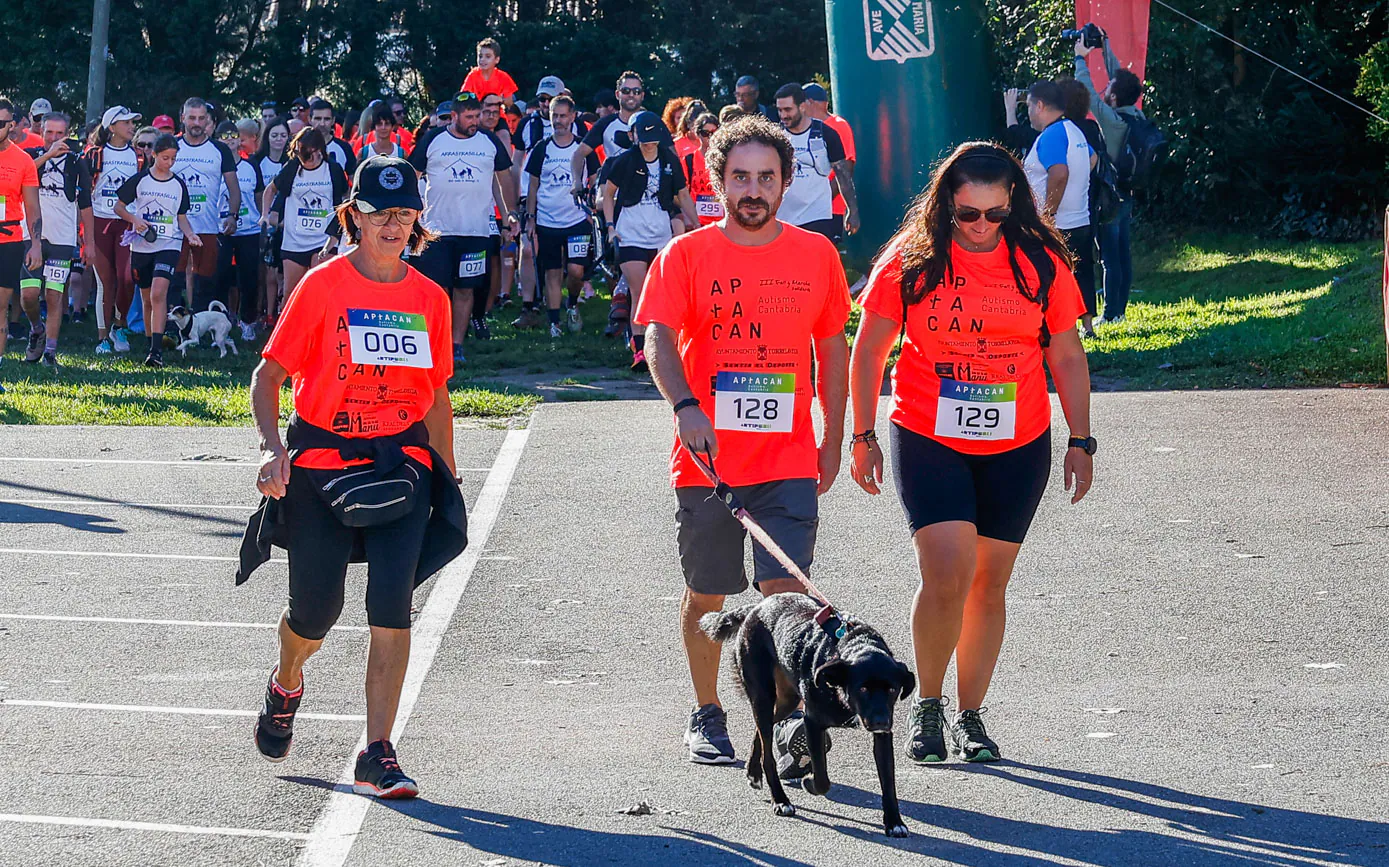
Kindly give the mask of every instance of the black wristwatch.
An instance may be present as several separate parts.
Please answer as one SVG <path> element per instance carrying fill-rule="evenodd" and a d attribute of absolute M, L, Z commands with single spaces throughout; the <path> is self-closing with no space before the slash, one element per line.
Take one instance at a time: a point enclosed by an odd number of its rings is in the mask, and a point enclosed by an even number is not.
<path fill-rule="evenodd" d="M 1097 447 L 1097 440 L 1093 437 L 1077 437 L 1071 436 L 1068 441 L 1068 448 L 1077 448 L 1081 449 L 1088 455 L 1092 456 L 1096 453 Z"/>
<path fill-rule="evenodd" d="M 673 406 L 673 413 L 677 414 L 685 408 L 700 406 L 700 401 L 696 398 L 690 397 L 680 401 Z"/>

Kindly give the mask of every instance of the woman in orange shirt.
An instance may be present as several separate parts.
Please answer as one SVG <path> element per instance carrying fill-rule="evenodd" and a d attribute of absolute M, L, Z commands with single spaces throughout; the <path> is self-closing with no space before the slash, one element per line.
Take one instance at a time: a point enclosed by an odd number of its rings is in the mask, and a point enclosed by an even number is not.
<path fill-rule="evenodd" d="M 896 486 L 912 532 L 921 577 L 911 617 L 920 696 L 912 709 L 906 753 L 916 762 L 944 762 L 952 748 L 966 761 L 996 761 L 1001 754 L 979 717 L 1003 640 L 1006 589 L 1016 557 L 1046 486 L 1051 466 L 1051 408 L 1043 362 L 1051 373 L 1071 434 L 1064 460 L 1065 485 L 1075 504 L 1090 490 L 1095 442 L 1090 435 L 1088 366 L 1075 324 L 1084 307 L 1063 238 L 1038 212 L 1021 164 L 998 144 L 975 142 L 961 145 L 940 166 L 881 255 L 859 300 L 864 309 L 851 361 L 853 479 L 870 494 L 878 494 L 884 462 L 874 429 L 883 370 L 893 343 L 903 334 L 901 356 L 893 371 L 891 435 Z M 952 725 L 944 717 L 943 679 L 952 654 L 957 661 L 959 710 Z"/>

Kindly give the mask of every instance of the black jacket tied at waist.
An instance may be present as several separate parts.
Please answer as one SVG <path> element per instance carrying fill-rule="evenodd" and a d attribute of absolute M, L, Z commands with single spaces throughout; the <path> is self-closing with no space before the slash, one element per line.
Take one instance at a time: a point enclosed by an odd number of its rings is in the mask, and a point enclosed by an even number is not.
<path fill-rule="evenodd" d="M 290 421 L 286 437 L 291 462 L 307 449 L 336 449 L 343 460 L 371 459 L 375 476 L 383 476 L 401 465 L 408 458 L 403 449 L 410 446 L 428 449 L 432 464 L 430 496 L 431 513 L 427 524 L 414 582 L 417 587 L 459 555 L 468 545 L 466 508 L 459 486 L 447 472 L 447 462 L 428 442 L 428 430 L 420 421 L 400 433 L 390 437 L 348 438 L 311 424 L 294 414 Z M 253 571 L 271 558 L 271 545 L 285 548 L 293 530 L 292 516 L 286 514 L 282 500 L 263 497 L 259 507 L 249 520 L 242 542 L 236 585 L 244 583 Z M 349 558 L 349 562 L 366 562 L 365 554 L 359 537 Z"/>

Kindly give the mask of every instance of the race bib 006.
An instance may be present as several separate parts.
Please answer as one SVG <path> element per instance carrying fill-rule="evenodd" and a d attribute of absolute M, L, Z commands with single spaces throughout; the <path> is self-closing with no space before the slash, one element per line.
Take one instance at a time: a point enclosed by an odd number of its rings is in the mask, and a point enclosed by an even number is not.
<path fill-rule="evenodd" d="M 587 235 L 578 235 L 567 238 L 567 252 L 569 260 L 583 259 L 587 257 L 589 253 L 591 238 Z"/>
<path fill-rule="evenodd" d="M 790 373 L 764 373 L 733 371 L 719 371 L 716 378 L 715 409 L 715 428 L 723 430 L 736 430 L 761 433 L 788 433 L 792 430 L 795 401 L 795 375 Z"/>
<path fill-rule="evenodd" d="M 1012 440 L 1015 434 L 1016 408 L 1016 383 L 996 383 L 992 384 L 970 383 L 942 378 L 937 410 L 935 436 L 979 440 Z"/>
<path fill-rule="evenodd" d="M 348 308 L 348 325 L 352 360 L 354 364 L 400 366 L 431 369 L 433 363 L 427 326 L 424 316 L 419 314 Z"/>

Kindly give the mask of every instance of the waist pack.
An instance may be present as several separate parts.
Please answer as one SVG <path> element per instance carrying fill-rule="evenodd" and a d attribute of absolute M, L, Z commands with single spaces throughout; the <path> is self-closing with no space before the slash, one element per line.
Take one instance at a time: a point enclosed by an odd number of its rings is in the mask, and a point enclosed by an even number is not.
<path fill-rule="evenodd" d="M 424 477 L 417 462 L 407 459 L 404 463 L 378 476 L 374 465 L 360 465 L 338 469 L 321 469 L 305 468 L 306 474 L 321 498 L 342 524 L 349 527 L 367 527 L 390 523 L 407 515 L 415 508 Z"/>

